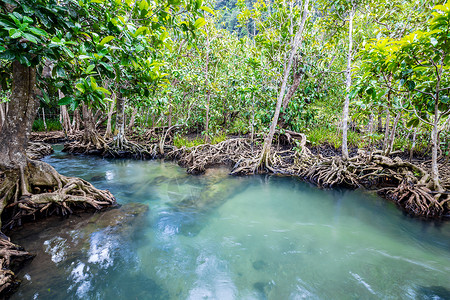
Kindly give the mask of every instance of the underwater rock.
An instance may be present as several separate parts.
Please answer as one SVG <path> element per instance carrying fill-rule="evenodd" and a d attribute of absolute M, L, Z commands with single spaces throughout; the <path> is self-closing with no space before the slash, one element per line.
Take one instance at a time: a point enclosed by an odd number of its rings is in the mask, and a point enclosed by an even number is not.
<path fill-rule="evenodd" d="M 272 289 L 273 285 L 271 282 L 257 282 L 253 284 L 253 288 L 256 290 L 259 299 L 267 299 L 269 298 L 269 294 Z"/>
<path fill-rule="evenodd" d="M 261 260 L 256 260 L 258 261 L 253 262 L 252 265 L 254 269 L 260 271 L 258 270 L 262 270 L 267 267 L 267 263 L 265 261 Z"/>

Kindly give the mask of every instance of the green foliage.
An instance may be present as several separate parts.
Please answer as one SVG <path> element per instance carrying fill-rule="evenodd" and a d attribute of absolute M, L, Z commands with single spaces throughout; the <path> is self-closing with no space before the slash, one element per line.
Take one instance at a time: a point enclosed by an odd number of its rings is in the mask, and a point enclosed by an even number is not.
<path fill-rule="evenodd" d="M 32 130 L 36 132 L 49 131 L 57 131 L 62 130 L 62 127 L 60 122 L 58 121 L 60 120 L 50 119 L 46 120 L 47 130 L 45 128 L 44 121 L 41 119 L 36 119 L 33 124 L 32 129 Z"/>
<path fill-rule="evenodd" d="M 319 127 L 315 127 L 310 130 L 307 134 L 307 138 L 309 142 L 310 142 L 312 146 L 317 146 L 322 144 L 326 144 L 331 146 L 336 149 L 339 149 L 342 145 L 342 130 L 334 126 L 321 126 Z M 363 147 L 363 140 L 360 133 L 349 130 L 348 133 L 348 142 L 349 146 L 356 147 Z"/>
<path fill-rule="evenodd" d="M 205 137 L 196 137 L 192 139 L 180 135 L 176 135 L 173 141 L 173 145 L 177 147 L 177 148 L 186 147 L 192 147 L 200 145 L 205 144 Z M 212 136 L 210 140 L 210 144 L 214 145 L 226 140 L 228 138 L 227 137 L 224 133 Z"/>

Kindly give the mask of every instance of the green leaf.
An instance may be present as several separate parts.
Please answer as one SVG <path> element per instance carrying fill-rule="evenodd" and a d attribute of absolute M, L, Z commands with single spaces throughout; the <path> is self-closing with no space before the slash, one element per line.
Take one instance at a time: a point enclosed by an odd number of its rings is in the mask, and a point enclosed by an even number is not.
<path fill-rule="evenodd" d="M 98 86 L 94 77 L 90 77 L 91 86 L 94 90 L 98 88 Z"/>
<path fill-rule="evenodd" d="M 66 97 L 59 99 L 58 104 L 59 105 L 68 105 L 72 103 L 74 99 L 73 97 L 67 96 Z"/>
<path fill-rule="evenodd" d="M 48 93 L 44 91 L 40 90 L 42 91 L 42 95 L 43 95 L 41 98 L 42 101 L 47 104 L 50 103 L 50 99 Z"/>
<path fill-rule="evenodd" d="M 14 53 L 10 51 L 6 51 L 1 53 L 0 54 L 0 59 L 11 61 L 15 60 L 15 56 L 16 57 Z"/>
<path fill-rule="evenodd" d="M 18 59 L 21 64 L 24 65 L 29 66 L 27 67 L 31 66 L 31 63 L 26 56 L 22 55 L 24 56 L 19 56 Z"/>
<path fill-rule="evenodd" d="M 115 38 L 114 36 L 108 36 L 104 38 L 103 38 L 99 44 L 103 46 L 105 44 L 109 42 Z"/>
<path fill-rule="evenodd" d="M 73 58 L 74 56 L 73 52 L 68 48 L 64 46 L 62 48 L 65 53 L 67 53 L 70 58 Z"/>
<path fill-rule="evenodd" d="M 148 10 L 149 6 L 148 2 L 145 0 L 141 0 L 143 1 L 140 1 L 139 5 L 139 9 L 142 10 Z"/>
<path fill-rule="evenodd" d="M 32 33 L 36 35 L 41 36 L 48 37 L 48 33 L 45 31 L 39 28 L 33 27 L 29 27 L 28 30 Z"/>
<path fill-rule="evenodd" d="M 205 19 L 204 18 L 200 18 L 196 20 L 194 24 L 195 29 L 196 28 L 199 28 L 205 25 L 206 23 Z"/>
<path fill-rule="evenodd" d="M 85 71 L 86 74 L 90 74 L 95 67 L 95 66 L 96 65 L 92 64 L 88 66 Z"/>
<path fill-rule="evenodd" d="M 81 92 L 84 93 L 85 91 L 85 89 L 82 83 L 79 83 L 74 86 Z"/>
<path fill-rule="evenodd" d="M 147 29 L 148 29 L 147 27 L 143 26 L 139 28 L 135 31 L 134 36 L 136 37 L 146 30 Z"/>
<path fill-rule="evenodd" d="M 32 24 L 34 22 L 30 17 L 26 16 L 24 16 L 23 21 L 26 23 Z"/>
<path fill-rule="evenodd" d="M 38 39 L 33 35 L 27 33 L 23 33 L 23 37 L 29 41 L 36 44 L 38 43 Z"/>
<path fill-rule="evenodd" d="M 111 95 L 111 92 L 110 92 L 106 89 L 102 87 L 97 87 L 96 89 L 104 93 L 104 94 Z"/>
<path fill-rule="evenodd" d="M 215 14 L 214 10 L 210 8 L 205 6 L 201 6 L 200 8 L 205 11 L 213 15 L 215 15 Z"/>
<path fill-rule="evenodd" d="M 420 122 L 418 118 L 415 118 L 407 122 L 407 127 L 416 127 L 418 126 Z"/>
<path fill-rule="evenodd" d="M 113 72 L 114 70 L 114 69 L 111 65 L 104 62 L 100 62 L 101 65 L 110 72 Z"/>
<path fill-rule="evenodd" d="M 21 37 L 23 32 L 17 29 L 12 29 L 10 30 L 9 31 L 9 35 L 12 39 L 16 39 L 20 37 Z"/>

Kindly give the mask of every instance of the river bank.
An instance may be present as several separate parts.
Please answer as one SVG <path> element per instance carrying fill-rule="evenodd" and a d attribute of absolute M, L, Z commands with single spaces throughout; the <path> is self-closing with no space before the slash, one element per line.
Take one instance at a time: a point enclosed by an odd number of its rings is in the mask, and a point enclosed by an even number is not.
<path fill-rule="evenodd" d="M 343 161 L 338 150 L 326 144 L 310 147 L 304 134 L 289 131 L 278 134 L 277 143 L 273 145 L 268 165 L 259 162 L 262 140 L 257 138 L 253 141 L 245 137 L 232 137 L 216 144 L 203 144 L 191 147 L 175 147 L 169 133 L 163 134 L 165 143 L 153 139 L 153 143 L 139 138 L 128 141 L 130 145 L 137 145 L 127 149 L 110 151 L 106 143 L 101 150 L 91 145 L 82 151 L 69 151 L 77 148 L 66 145 L 80 144 L 80 134 L 65 138 L 62 132 L 33 133 L 32 140 L 47 142 L 66 142 L 65 147 L 66 151 L 80 153 L 98 155 L 106 157 L 148 159 L 160 158 L 175 160 L 191 174 L 201 174 L 211 167 L 221 165 L 228 167 L 231 175 L 276 174 L 297 176 L 322 188 L 344 187 L 352 189 L 361 188 L 377 192 L 380 196 L 394 202 L 411 216 L 430 218 L 450 217 L 450 169 L 444 160 L 439 166 L 443 190 L 435 191 L 430 184 L 430 162 L 422 157 L 414 157 L 409 161 L 409 153 L 395 152 L 388 157 L 383 155 L 380 150 L 352 149 L 352 157 L 347 161 Z"/>

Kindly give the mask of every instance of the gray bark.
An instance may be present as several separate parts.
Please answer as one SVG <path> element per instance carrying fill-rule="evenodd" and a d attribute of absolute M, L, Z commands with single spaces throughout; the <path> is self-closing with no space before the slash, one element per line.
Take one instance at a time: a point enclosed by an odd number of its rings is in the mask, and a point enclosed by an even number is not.
<path fill-rule="evenodd" d="M 273 117 L 269 132 L 265 139 L 261 155 L 260 161 L 263 162 L 266 160 L 270 152 L 270 149 L 278 120 L 280 114 L 280 110 L 282 105 L 285 94 L 288 78 L 291 70 L 294 58 L 303 38 L 302 34 L 304 27 L 308 14 L 308 10 L 309 0 L 305 0 L 303 7 L 303 13 L 300 26 L 292 42 L 291 52 L 289 56 L 288 61 L 284 69 L 282 82 L 280 90 L 277 98 L 277 102 L 274 117 Z"/>
<path fill-rule="evenodd" d="M 389 139 L 388 144 L 385 150 L 384 155 L 387 156 L 392 152 L 393 145 L 395 140 L 396 129 L 400 118 L 401 116 L 401 112 L 398 112 L 394 120 L 393 128 L 392 129 Z"/>
<path fill-rule="evenodd" d="M 205 25 L 206 35 L 206 56 L 205 77 L 205 82 L 207 90 L 206 102 L 206 112 L 205 133 L 205 142 L 208 143 L 209 141 L 209 134 L 208 136 L 209 130 L 209 116 L 210 104 L 210 100 L 211 94 L 210 96 L 209 77 L 209 72 L 208 74 L 209 68 L 209 53 L 210 49 L 209 36 L 207 25 Z"/>
<path fill-rule="evenodd" d="M 8 168 L 25 167 L 27 160 L 25 152 L 39 103 L 35 96 L 36 78 L 36 72 L 35 68 L 24 66 L 17 61 L 12 62 L 12 73 L 13 83 L 9 106 L 5 122 L 0 132 L 0 165 Z"/>
<path fill-rule="evenodd" d="M 117 93 L 116 102 L 116 111 L 117 109 L 116 117 L 115 132 L 115 136 L 116 146 L 120 148 L 122 148 L 125 140 L 125 124 L 124 120 L 125 108 L 125 102 L 123 98 L 121 93 Z"/>
<path fill-rule="evenodd" d="M 347 161 L 349 157 L 348 148 L 348 138 L 347 134 L 348 132 L 349 110 L 349 103 L 350 99 L 349 98 L 351 85 L 352 81 L 351 74 L 352 61 L 353 41 L 353 20 L 355 12 L 355 6 L 353 6 L 350 12 L 349 19 L 349 30 L 348 34 L 349 38 L 349 43 L 347 60 L 346 77 L 346 93 L 343 112 L 343 120 L 342 129 L 343 133 L 342 146 L 342 158 Z"/>

